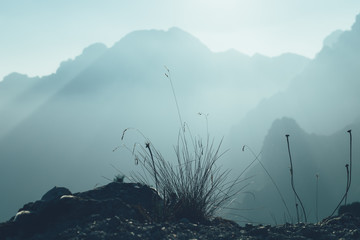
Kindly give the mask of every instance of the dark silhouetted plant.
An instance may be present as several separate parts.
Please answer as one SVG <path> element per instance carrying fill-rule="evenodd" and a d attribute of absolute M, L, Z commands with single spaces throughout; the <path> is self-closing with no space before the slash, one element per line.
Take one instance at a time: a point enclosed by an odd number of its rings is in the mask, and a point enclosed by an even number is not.
<path fill-rule="evenodd" d="M 153 145 L 149 139 L 145 139 L 145 146 L 138 143 L 134 145 L 133 153 L 136 160 L 143 169 L 142 173 L 132 173 L 132 180 L 149 185 L 155 184 L 157 192 L 163 200 L 164 205 L 161 218 L 166 219 L 177 219 L 186 218 L 192 221 L 204 221 L 214 216 L 215 212 L 221 209 L 224 204 L 235 196 L 243 188 L 235 188 L 243 181 L 238 178 L 231 181 L 227 181 L 230 170 L 223 171 L 217 164 L 218 159 L 226 152 L 220 152 L 221 142 L 217 145 L 213 141 L 206 141 L 210 144 L 205 144 L 199 139 L 192 139 L 182 130 L 180 130 L 178 141 L 175 147 L 176 163 L 165 160 L 161 154 Z"/>
<path fill-rule="evenodd" d="M 115 175 L 115 176 L 113 180 L 113 182 L 123 183 L 124 181 L 125 175 L 119 174 Z"/>
<path fill-rule="evenodd" d="M 302 202 L 295 189 L 294 182 L 293 171 L 294 173 L 292 160 L 291 153 L 289 139 L 289 134 L 286 134 L 287 144 L 289 156 L 290 161 L 290 165 L 291 183 L 292 189 L 295 195 L 295 203 L 297 214 L 297 218 L 299 223 L 300 222 L 298 209 L 298 205 L 297 200 L 298 200 L 301 206 L 303 213 L 305 221 L 306 222 L 307 222 L 307 218 L 304 206 L 303 206 Z"/>
<path fill-rule="evenodd" d="M 227 181 L 230 170 L 222 170 L 217 163 L 219 159 L 226 151 L 222 152 L 220 151 L 222 140 L 216 145 L 214 139 L 210 140 L 208 131 L 205 142 L 200 138 L 193 137 L 187 124 L 182 121 L 179 106 L 174 89 L 169 69 L 165 67 L 166 71 L 165 76 L 169 79 L 173 93 L 180 123 L 180 128 L 177 143 L 174 147 L 175 153 L 175 157 L 172 161 L 166 160 L 149 139 L 142 134 L 139 130 L 135 129 L 145 140 L 145 144 L 136 142 L 132 150 L 125 146 L 133 154 L 135 161 L 143 170 L 141 173 L 132 173 L 132 180 L 148 185 L 155 185 L 158 194 L 163 200 L 163 204 L 162 209 L 155 218 L 161 220 L 166 220 L 186 218 L 191 221 L 200 222 L 208 220 L 239 192 L 244 188 L 237 186 L 245 180 L 238 177 L 235 180 Z M 122 140 L 124 140 L 125 133 L 131 128 L 128 128 L 123 131 Z"/>
<path fill-rule="evenodd" d="M 348 130 L 350 141 L 350 147 L 349 152 L 350 150 L 349 159 L 349 164 L 347 164 L 345 165 L 347 174 L 346 188 L 345 193 L 340 201 L 330 216 L 331 217 L 333 216 L 340 206 L 345 199 L 345 205 L 346 205 L 348 193 L 351 185 L 352 169 L 352 134 L 351 130 Z"/>
<path fill-rule="evenodd" d="M 249 146 L 245 145 L 242 147 L 242 151 L 245 151 L 245 149 L 248 149 L 251 153 L 253 155 L 254 159 L 248 166 L 249 167 L 256 161 L 258 161 L 261 166 L 264 170 L 268 176 L 272 183 L 275 187 L 278 193 L 285 208 L 287 213 L 290 220 L 292 219 L 290 212 L 282 194 L 280 190 L 275 181 L 271 175 L 260 160 L 259 158 L 260 152 L 259 155 L 256 155 L 252 149 Z M 274 218 L 276 217 L 272 215 L 271 217 Z M 285 223 L 286 221 L 286 216 L 285 218 Z M 245 170 L 247 170 L 246 168 Z M 276 223 L 276 220 L 275 221 Z"/>
<path fill-rule="evenodd" d="M 349 168 L 349 164 L 347 164 L 345 165 L 347 176 L 346 186 L 345 195 L 345 206 L 347 203 L 347 198 L 348 192 L 350 185 L 350 175 Z"/>
<path fill-rule="evenodd" d="M 316 187 L 315 200 L 316 198 L 315 205 L 316 217 L 316 221 L 319 222 L 318 215 L 318 186 L 319 178 L 319 174 L 316 174 Z"/>
<path fill-rule="evenodd" d="M 148 150 L 150 154 L 152 166 L 154 174 L 155 184 L 157 190 L 158 188 L 158 183 L 157 172 L 154 159 L 153 156 L 150 145 L 150 142 L 146 142 L 145 145 Z"/>
<path fill-rule="evenodd" d="M 349 156 L 350 168 L 348 176 L 349 181 L 348 179 L 348 185 L 346 193 L 346 200 L 347 198 L 348 192 L 350 188 L 352 179 L 352 134 L 351 130 L 346 131 L 349 133 L 350 143 L 350 147 L 349 152 L 350 152 Z M 346 205 L 346 202 L 345 203 Z"/>

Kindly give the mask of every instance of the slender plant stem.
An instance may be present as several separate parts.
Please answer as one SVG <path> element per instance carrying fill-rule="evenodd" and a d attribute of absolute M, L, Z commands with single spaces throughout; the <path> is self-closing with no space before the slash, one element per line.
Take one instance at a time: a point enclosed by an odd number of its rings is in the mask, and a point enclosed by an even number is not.
<path fill-rule="evenodd" d="M 347 198 L 348 193 L 351 183 L 352 164 L 352 135 L 351 130 L 346 131 L 349 133 L 350 137 L 350 170 L 347 170 L 347 178 L 346 191 L 341 200 L 336 207 L 330 216 L 331 217 L 332 217 L 340 206 L 343 201 Z M 348 164 L 346 164 L 346 168 L 348 169 Z"/>
<path fill-rule="evenodd" d="M 316 174 L 316 221 L 319 222 L 318 213 L 318 188 L 319 174 Z"/>
<path fill-rule="evenodd" d="M 348 190 L 350 186 L 350 177 L 349 168 L 349 164 L 346 164 L 345 167 L 346 167 L 347 177 L 346 189 L 345 194 L 345 205 L 347 205 L 347 200 Z"/>
<path fill-rule="evenodd" d="M 296 208 L 297 218 L 298 224 L 300 221 L 299 212 L 298 208 L 298 204 L 295 198 L 295 204 Z"/>
<path fill-rule="evenodd" d="M 174 87 L 172 82 L 170 70 L 165 66 L 164 66 L 167 72 L 166 74 L 165 72 L 165 76 L 169 79 L 171 86 L 173 94 L 177 109 L 179 119 L 181 128 L 184 132 L 185 130 L 185 126 L 183 126 L 183 122 L 184 123 L 182 120 L 179 106 L 175 92 Z"/>
<path fill-rule="evenodd" d="M 154 171 L 154 175 L 156 188 L 158 191 L 158 184 L 157 173 L 155 164 L 153 156 L 150 145 L 150 143 L 146 143 L 146 147 L 148 150 L 150 154 L 153 166 Z"/>
<path fill-rule="evenodd" d="M 352 179 L 352 134 L 351 130 L 346 131 L 349 133 L 350 141 L 350 160 L 349 158 L 350 164 L 349 179 L 348 189 L 347 190 L 347 195 L 350 188 Z"/>
<path fill-rule="evenodd" d="M 297 193 L 295 189 L 294 183 L 293 172 L 293 167 L 291 153 L 289 141 L 289 134 L 286 135 L 288 150 L 290 162 L 290 166 L 291 180 L 291 185 L 294 193 L 300 204 L 301 205 L 304 216 L 305 222 L 307 222 L 307 218 L 305 210 L 301 200 Z"/>
<path fill-rule="evenodd" d="M 260 153 L 257 157 L 254 151 L 247 145 L 244 145 L 242 149 L 244 152 L 245 148 L 249 149 L 249 150 L 254 157 L 255 158 L 254 161 L 257 160 L 268 176 L 275 187 L 280 197 L 282 202 L 286 209 L 288 215 L 291 220 L 292 217 L 288 207 L 280 190 L 275 181 L 270 174 L 263 164 L 262 161 L 260 161 L 259 157 Z M 252 162 L 250 165 L 251 166 Z"/>

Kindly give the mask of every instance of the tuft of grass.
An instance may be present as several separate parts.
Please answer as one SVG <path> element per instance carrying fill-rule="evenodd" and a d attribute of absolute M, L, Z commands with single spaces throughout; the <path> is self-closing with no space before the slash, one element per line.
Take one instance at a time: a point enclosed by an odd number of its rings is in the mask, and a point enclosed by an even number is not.
<path fill-rule="evenodd" d="M 144 184 L 156 186 L 156 190 L 163 200 L 163 204 L 161 214 L 156 218 L 163 220 L 177 220 L 185 218 L 193 222 L 204 222 L 215 216 L 216 213 L 242 189 L 237 187 L 243 180 L 239 178 L 231 181 L 226 181 L 231 170 L 222 170 L 217 162 L 226 151 L 222 152 L 221 149 L 222 140 L 216 145 L 214 139 L 210 141 L 209 135 L 204 143 L 201 138 L 193 138 L 189 130 L 186 126 L 179 131 L 178 140 L 174 148 L 175 152 L 175 161 L 171 161 L 165 160 L 161 153 L 157 150 L 149 139 L 145 138 L 145 144 L 135 143 L 133 152 L 134 157 L 143 171 L 140 173 L 133 173 L 132 178 L 133 180 Z"/>
<path fill-rule="evenodd" d="M 220 150 L 222 144 L 222 140 L 216 144 L 214 139 L 210 140 L 208 129 L 207 114 L 198 113 L 206 118 L 207 135 L 205 141 L 200 137 L 194 139 L 187 124 L 183 122 L 173 83 L 172 82 L 170 70 L 165 66 L 165 75 L 170 83 L 180 123 L 180 128 L 176 145 L 174 146 L 175 154 L 175 158 L 171 160 L 166 160 L 149 139 L 144 136 L 139 130 L 135 129 L 145 140 L 145 144 L 135 143 L 132 152 L 135 160 L 135 164 L 142 168 L 142 173 L 133 173 L 133 180 L 149 185 L 154 185 L 158 193 L 163 200 L 162 210 L 157 219 L 168 220 L 186 218 L 191 221 L 196 222 L 202 222 L 214 217 L 215 213 L 243 189 L 236 187 L 243 181 L 239 177 L 231 181 L 226 181 L 231 170 L 222 170 L 218 163 L 219 158 L 226 153 Z M 123 131 L 121 140 L 124 140 L 125 133 L 130 129 L 128 128 Z"/>
<path fill-rule="evenodd" d="M 122 183 L 124 182 L 125 177 L 126 176 L 122 174 L 118 174 L 114 176 L 116 177 L 113 178 L 113 182 Z"/>

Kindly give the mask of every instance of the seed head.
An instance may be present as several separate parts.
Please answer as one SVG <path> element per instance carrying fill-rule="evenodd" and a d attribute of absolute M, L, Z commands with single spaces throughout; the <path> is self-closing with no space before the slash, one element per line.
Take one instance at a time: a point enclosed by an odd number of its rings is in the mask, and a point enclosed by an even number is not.
<path fill-rule="evenodd" d="M 123 132 L 122 135 L 121 140 L 123 140 L 125 133 L 128 129 L 127 127 Z"/>

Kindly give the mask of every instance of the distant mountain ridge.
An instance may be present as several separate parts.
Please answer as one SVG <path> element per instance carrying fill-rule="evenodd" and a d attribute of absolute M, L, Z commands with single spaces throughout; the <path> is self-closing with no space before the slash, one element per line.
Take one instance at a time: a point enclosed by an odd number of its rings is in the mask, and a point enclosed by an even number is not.
<path fill-rule="evenodd" d="M 331 134 L 351 123 L 360 116 L 360 114 L 356 109 L 360 109 L 360 96 L 358 89 L 360 89 L 360 82 L 359 78 L 360 74 L 360 15 L 358 15 L 355 22 L 350 30 L 343 32 L 333 44 L 332 47 L 324 46 L 314 59 L 306 67 L 302 73 L 294 77 L 287 89 L 272 96 L 259 103 L 257 107 L 248 112 L 248 113 L 233 130 L 233 137 L 242 136 L 237 142 L 249 144 L 255 148 L 260 149 L 263 140 L 273 121 L 278 118 L 289 117 L 294 119 L 308 132 L 322 134 Z"/>
<path fill-rule="evenodd" d="M 353 129 L 354 142 L 359 142 L 360 124 L 360 92 L 360 15 L 358 15 L 350 31 L 338 32 L 338 36 L 332 36 L 331 44 L 324 42 L 324 47 L 299 75 L 294 78 L 287 89 L 261 101 L 256 107 L 249 112 L 231 132 L 231 141 L 235 150 L 231 153 L 233 158 L 241 156 L 245 166 L 254 159 L 253 155 L 241 153 L 238 146 L 247 145 L 254 149 L 256 154 L 262 152 L 262 160 L 286 197 L 286 203 L 291 204 L 292 217 L 296 219 L 293 196 L 291 191 L 288 159 L 285 134 L 289 134 L 292 145 L 295 168 L 295 180 L 299 195 L 303 196 L 310 221 L 315 221 L 315 199 L 316 173 L 320 174 L 319 191 L 319 219 L 331 214 L 342 197 L 346 183 L 346 171 L 345 166 L 349 158 L 349 138 L 347 130 Z M 254 221 L 273 222 L 274 215 L 280 223 L 287 214 L 284 206 L 276 190 L 271 181 L 259 164 L 246 174 L 246 176 L 255 176 L 254 183 L 248 190 L 253 191 L 256 197 L 256 201 L 250 197 L 244 200 L 242 207 L 261 210 L 250 213 L 247 217 L 253 217 Z M 350 201 L 358 201 L 360 197 L 360 190 L 358 186 L 352 185 Z M 360 154 L 358 149 L 354 150 L 354 159 L 359 158 Z M 264 210 L 270 213 L 264 215 Z"/>
<path fill-rule="evenodd" d="M 130 155 L 112 152 L 113 147 L 122 143 L 120 139 L 123 129 L 134 126 L 160 146 L 167 146 L 167 152 L 173 153 L 172 148 L 179 127 L 175 104 L 168 79 L 164 75 L 166 65 L 170 70 L 183 118 L 194 129 L 205 132 L 204 121 L 195 122 L 193 116 L 200 112 L 209 113 L 210 134 L 223 136 L 229 131 L 232 148 L 235 152 L 229 158 L 235 169 L 242 169 L 238 160 L 244 158 L 240 151 L 242 145 L 246 144 L 257 150 L 264 149 L 264 161 L 272 162 L 279 159 L 268 151 L 284 138 L 282 133 L 278 135 L 279 129 L 288 126 L 295 141 L 300 138 L 305 142 L 316 143 L 327 137 L 310 135 L 308 133 L 326 134 L 331 135 L 359 118 L 360 97 L 358 93 L 360 69 L 359 63 L 360 14 L 351 30 L 340 33 L 327 42 L 314 60 L 290 53 L 272 58 L 258 54 L 251 57 L 233 50 L 217 53 L 212 52 L 196 38 L 178 28 L 172 28 L 167 31 L 149 30 L 130 33 L 109 48 L 100 43 L 89 46 L 78 57 L 62 62 L 56 73 L 40 78 L 29 78 L 25 75 L 13 73 L 0 82 L 0 157 L 2 164 L 0 171 L 0 187 L 9 197 L 0 200 L 0 218 L 11 217 L 23 203 L 37 199 L 41 193 L 55 185 L 62 185 L 78 191 L 90 188 L 103 181 L 102 176 L 112 175 L 115 170 L 108 165 L 113 164 L 125 172 L 135 169 Z M 300 144 L 298 151 L 307 152 L 310 159 L 324 158 L 320 151 L 315 153 L 312 146 Z M 284 117 L 293 118 L 297 122 L 276 120 Z M 12 186 L 9 179 L 15 179 Z M 325 146 L 338 146 L 332 143 Z M 232 131 L 228 129 L 236 124 Z M 137 141 L 141 144 L 143 139 Z"/>
<path fill-rule="evenodd" d="M 0 188 L 7 193 L 8 198 L 0 198 L 0 217 L 5 218 L 12 215 L 23 203 L 37 199 L 39 194 L 55 185 L 63 185 L 78 191 L 90 188 L 100 182 L 106 181 L 100 176 L 108 176 L 114 173 L 113 164 L 126 173 L 135 168 L 130 156 L 125 151 L 111 152 L 115 146 L 122 143 L 120 137 L 124 129 L 130 127 L 138 128 L 156 144 L 166 148 L 165 155 L 173 155 L 172 145 L 176 142 L 179 123 L 169 81 L 165 76 L 165 64 L 171 71 L 171 75 L 178 99 L 183 119 L 201 133 L 205 130 L 203 119 L 196 121 L 197 112 L 209 113 L 213 118 L 209 124 L 211 129 L 216 129 L 215 135 L 224 135 L 235 122 L 265 96 L 270 96 L 289 85 L 290 79 L 300 73 L 308 63 L 309 59 L 296 55 L 288 54 L 274 58 L 262 56 L 249 57 L 233 50 L 222 53 L 214 53 L 193 36 L 177 28 L 173 28 L 168 31 L 146 30 L 131 33 L 109 48 L 100 43 L 89 46 L 80 56 L 61 63 L 56 73 L 40 78 L 29 78 L 24 75 L 12 74 L 6 77 L 0 84 L 0 157 L 2 164 L 0 171 Z M 17 179 L 12 185 L 8 179 Z M 286 70 L 283 66 L 289 66 Z"/>

